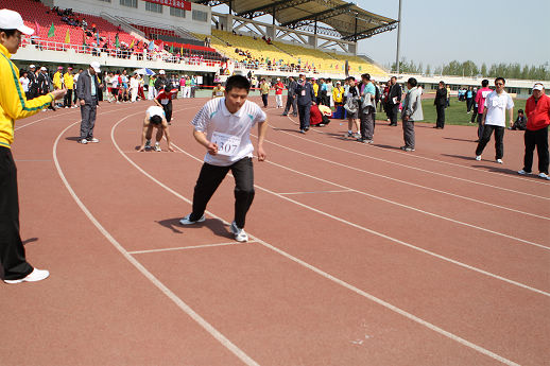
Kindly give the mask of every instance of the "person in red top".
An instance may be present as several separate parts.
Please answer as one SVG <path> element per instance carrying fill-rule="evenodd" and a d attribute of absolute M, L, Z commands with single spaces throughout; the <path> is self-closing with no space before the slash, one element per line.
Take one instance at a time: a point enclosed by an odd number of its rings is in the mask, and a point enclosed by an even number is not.
<path fill-rule="evenodd" d="M 283 108 L 283 101 L 282 97 L 284 86 L 284 85 L 280 79 L 281 78 L 277 78 L 277 83 L 275 84 L 275 88 L 276 102 L 277 108 Z"/>
<path fill-rule="evenodd" d="M 550 124 L 550 97 L 545 94 L 543 83 L 535 83 L 532 95 L 526 102 L 526 107 L 527 123 L 524 138 L 525 144 L 524 167 L 517 173 L 522 175 L 531 174 L 533 159 L 533 153 L 536 145 L 538 158 L 539 176 L 544 179 L 550 180 L 549 173 L 549 156 L 548 133 L 548 127 Z"/>
<path fill-rule="evenodd" d="M 482 88 L 476 93 L 475 100 L 475 105 L 473 114 L 470 122 L 473 123 L 477 115 L 478 131 L 478 140 L 475 142 L 479 142 L 483 133 L 483 128 L 482 119 L 484 110 L 485 98 L 493 91 L 488 86 L 489 84 L 489 80 L 485 79 L 482 82 Z"/>
<path fill-rule="evenodd" d="M 172 101 L 173 97 L 178 93 L 178 89 L 170 89 L 166 86 L 159 90 L 159 93 L 154 100 L 155 104 L 164 109 L 165 113 L 166 119 L 169 125 L 171 124 L 172 116 Z"/>

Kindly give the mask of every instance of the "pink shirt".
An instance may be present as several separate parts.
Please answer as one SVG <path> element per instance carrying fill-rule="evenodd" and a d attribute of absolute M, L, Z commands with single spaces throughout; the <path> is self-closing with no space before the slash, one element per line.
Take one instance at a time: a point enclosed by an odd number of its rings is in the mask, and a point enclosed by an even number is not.
<path fill-rule="evenodd" d="M 485 100 L 487 97 L 493 90 L 487 87 L 483 88 L 481 88 L 477 93 L 475 98 L 475 102 L 478 106 L 478 113 L 483 115 L 484 109 Z"/>

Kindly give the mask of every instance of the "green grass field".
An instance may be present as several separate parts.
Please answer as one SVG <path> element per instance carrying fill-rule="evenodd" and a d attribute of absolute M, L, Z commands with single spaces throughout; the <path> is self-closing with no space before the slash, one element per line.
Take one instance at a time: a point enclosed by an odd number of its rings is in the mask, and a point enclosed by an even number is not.
<path fill-rule="evenodd" d="M 457 98 L 451 98 L 450 105 L 445 112 L 446 117 L 445 122 L 446 124 L 459 125 L 473 125 L 477 126 L 477 123 L 471 124 L 469 122 L 471 118 L 471 114 L 466 113 L 467 108 L 466 106 L 466 102 L 459 102 Z M 424 122 L 433 123 L 435 124 L 436 118 L 436 112 L 435 107 L 433 104 L 433 99 L 423 99 L 422 104 L 424 115 Z M 517 110 L 521 109 L 525 110 L 525 106 L 526 100 L 516 99 L 514 101 L 514 121 L 517 116 Z"/>

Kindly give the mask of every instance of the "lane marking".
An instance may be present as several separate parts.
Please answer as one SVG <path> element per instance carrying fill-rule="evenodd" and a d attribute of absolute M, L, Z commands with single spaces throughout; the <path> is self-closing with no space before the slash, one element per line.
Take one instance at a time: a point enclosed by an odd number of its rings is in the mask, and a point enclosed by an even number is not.
<path fill-rule="evenodd" d="M 232 242 L 213 244 L 209 244 L 193 246 L 165 248 L 157 249 L 144 250 L 132 251 L 127 252 L 132 255 L 136 254 L 140 254 L 155 253 L 171 251 L 178 251 L 194 249 L 199 249 L 216 247 L 225 246 L 238 246 L 257 242 L 253 240 L 245 243 L 236 242 L 236 241 Z"/>
<path fill-rule="evenodd" d="M 403 167 L 422 171 L 472 183 L 512 192 L 514 193 L 527 195 L 546 200 L 550 200 L 550 197 L 540 196 L 497 186 L 493 186 L 485 183 L 466 179 L 422 169 L 421 168 L 409 166 L 404 164 L 382 159 L 373 157 L 372 156 L 350 151 L 327 144 L 326 144 L 302 137 L 295 134 L 291 134 L 286 131 L 283 131 L 281 127 L 269 125 L 278 132 L 284 133 L 296 138 L 305 140 L 310 142 L 342 151 L 355 155 L 366 157 L 377 160 L 384 161 L 388 163 L 398 165 Z M 449 165 L 485 173 L 496 174 L 502 177 L 507 177 L 516 179 L 520 179 L 525 182 L 526 180 L 518 176 L 513 176 L 500 173 L 487 171 L 454 163 L 439 160 L 425 157 L 415 154 L 408 154 L 405 156 L 416 158 L 423 159 Z M 378 149 L 382 151 L 400 154 L 402 156 L 403 152 L 392 149 L 383 148 L 375 145 L 369 146 Z M 319 131 L 313 130 L 314 133 L 330 136 L 328 133 Z M 544 185 L 548 183 L 528 180 L 529 182 Z M 288 117 L 296 126 L 298 123 Z"/>
<path fill-rule="evenodd" d="M 286 150 L 326 162 L 335 165 L 363 173 L 386 179 L 410 186 L 447 195 L 457 198 L 481 204 L 505 210 L 525 215 L 550 221 L 550 217 L 542 216 L 535 214 L 514 209 L 507 207 L 494 204 L 469 197 L 463 196 L 453 193 L 425 186 L 391 177 L 357 168 L 344 164 L 303 152 L 272 141 L 265 138 L 264 142 L 267 142 Z"/>
<path fill-rule="evenodd" d="M 430 216 L 461 225 L 486 232 L 509 239 L 537 247 L 550 251 L 550 247 L 503 233 L 464 222 L 451 218 L 410 206 L 362 191 L 351 188 L 331 181 L 302 172 L 296 170 L 274 162 L 272 161 L 265 161 L 268 163 L 278 167 L 309 178 L 344 189 L 342 192 L 353 192 L 378 200 L 394 205 L 421 213 Z"/>
<path fill-rule="evenodd" d="M 234 344 L 219 331 L 210 324 L 150 272 L 123 247 L 99 222 L 82 202 L 67 180 L 59 163 L 57 156 L 57 146 L 60 139 L 68 129 L 81 121 L 77 121 L 64 129 L 58 136 L 55 141 L 53 148 L 53 157 L 58 174 L 75 202 L 87 217 L 100 232 L 122 255 L 129 262 L 154 285 L 183 311 L 219 342 L 247 365 L 254 366 L 260 365 Z M 123 119 L 143 113 L 141 110 L 140 112 L 129 115 Z"/>
<path fill-rule="evenodd" d="M 497 354 L 443 329 L 408 312 L 397 307 L 358 288 L 344 281 L 339 279 L 320 269 L 254 236 L 249 233 L 249 237 L 256 241 L 263 246 L 304 267 L 320 275 L 325 278 L 346 288 L 357 294 L 370 300 L 431 330 L 467 347 L 509 366 L 520 366 L 520 365 Z M 118 145 L 114 137 L 114 132 L 117 127 L 124 119 L 122 119 L 115 124 L 111 130 L 111 138 L 114 145 L 120 154 L 133 166 L 139 171 L 154 182 L 186 203 L 192 205 L 192 201 L 188 199 L 164 184 L 148 173 L 123 153 L 122 149 Z M 217 215 L 207 210 L 206 214 L 228 225 L 229 223 Z M 193 159 L 201 162 L 203 161 L 191 155 L 173 143 L 172 145 Z M 275 193 L 262 188 L 261 189 L 276 195 Z M 278 195 L 285 199 L 286 197 Z"/>
<path fill-rule="evenodd" d="M 14 159 L 15 162 L 48 162 L 53 161 L 50 159 Z"/>
<path fill-rule="evenodd" d="M 354 190 L 350 189 L 344 189 L 340 190 L 336 190 L 322 191 L 318 191 L 298 192 L 291 192 L 279 193 L 277 194 L 284 195 L 293 195 L 310 194 L 329 193 L 339 193 L 354 192 Z"/>

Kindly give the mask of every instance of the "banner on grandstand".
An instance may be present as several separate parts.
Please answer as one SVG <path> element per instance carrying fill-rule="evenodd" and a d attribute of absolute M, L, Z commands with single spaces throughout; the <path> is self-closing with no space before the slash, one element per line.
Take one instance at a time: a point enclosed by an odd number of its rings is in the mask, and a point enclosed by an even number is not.
<path fill-rule="evenodd" d="M 144 0 L 144 1 L 157 4 L 164 5 L 176 8 L 182 9 L 187 11 L 191 11 L 191 2 L 182 0 Z"/>

